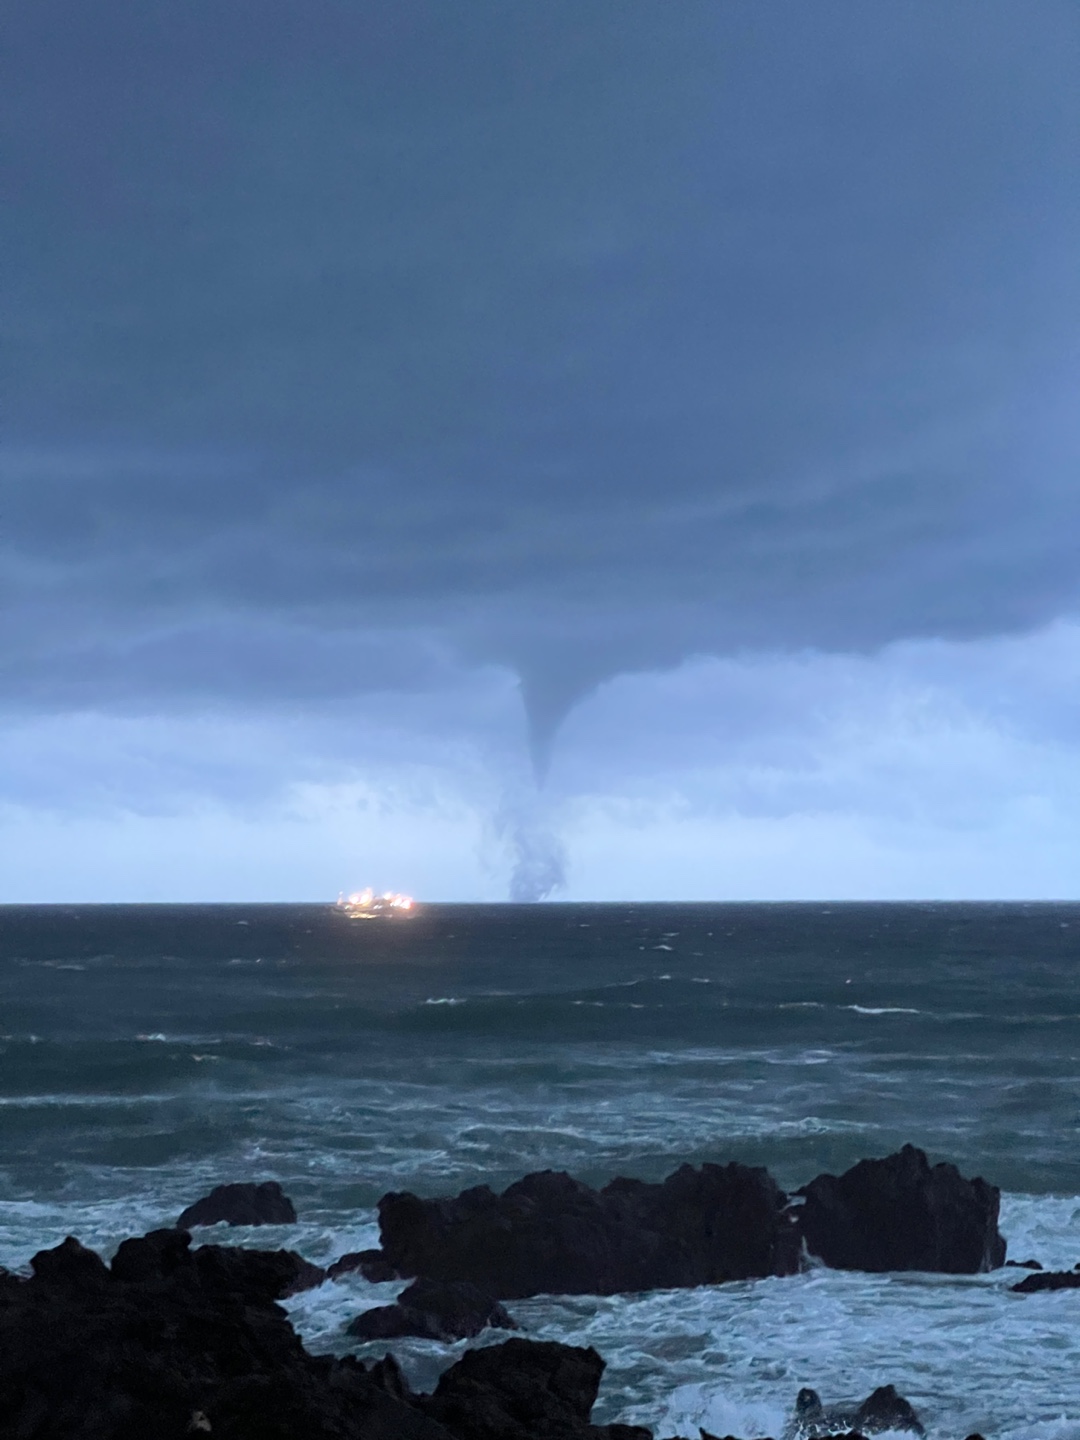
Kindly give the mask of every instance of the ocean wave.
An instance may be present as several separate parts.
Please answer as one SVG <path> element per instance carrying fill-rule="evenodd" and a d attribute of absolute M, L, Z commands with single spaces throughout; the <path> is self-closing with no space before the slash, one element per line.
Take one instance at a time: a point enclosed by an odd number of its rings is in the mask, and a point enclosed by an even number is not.
<path fill-rule="evenodd" d="M 72 1107 L 103 1110 L 113 1107 L 125 1107 L 160 1104 L 164 1098 L 160 1091 L 138 1095 L 112 1095 L 105 1099 L 98 1094 L 37 1094 L 14 1096 L 0 1096 L 0 1108 L 16 1110 Z"/>
<path fill-rule="evenodd" d="M 918 1408 L 932 1440 L 953 1440 L 974 1430 L 999 1435 L 1037 1434 L 1067 1440 L 1061 1416 L 1080 1411 L 1080 1350 L 1069 1306 L 1033 1326 L 1025 1298 L 1009 1295 L 1000 1277 L 870 1276 L 819 1269 L 796 1277 L 624 1296 L 540 1296 L 508 1305 L 529 1337 L 597 1348 L 608 1364 L 594 1419 L 651 1425 L 657 1434 L 693 1434 L 700 1425 L 716 1434 L 780 1434 L 803 1384 L 817 1388 L 828 1402 L 858 1401 L 878 1384 L 893 1383 Z M 354 1314 L 392 1298 L 398 1286 L 374 1286 L 352 1275 L 286 1302 L 294 1322 L 310 1347 L 374 1359 L 386 1345 L 358 1346 L 343 1333 Z M 466 1348 L 405 1339 L 394 1349 L 412 1383 L 424 1389 Z M 503 1337 L 490 1333 L 478 1343 L 493 1343 Z"/>
<path fill-rule="evenodd" d="M 870 1007 L 857 1004 L 848 1004 L 840 1008 L 864 1015 L 876 1015 L 898 1014 L 913 1015 L 923 1013 L 917 1008 L 892 1006 Z"/>

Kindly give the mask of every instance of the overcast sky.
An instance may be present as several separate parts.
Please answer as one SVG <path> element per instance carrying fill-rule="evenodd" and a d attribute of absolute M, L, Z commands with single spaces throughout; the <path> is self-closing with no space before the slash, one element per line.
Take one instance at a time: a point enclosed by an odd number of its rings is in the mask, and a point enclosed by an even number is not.
<path fill-rule="evenodd" d="M 6 14 L 3 425 L 0 459 L 0 900 L 320 899 L 367 882 L 441 899 L 1080 897 L 1080 11 L 1073 0 L 496 0 L 38 0 Z"/>

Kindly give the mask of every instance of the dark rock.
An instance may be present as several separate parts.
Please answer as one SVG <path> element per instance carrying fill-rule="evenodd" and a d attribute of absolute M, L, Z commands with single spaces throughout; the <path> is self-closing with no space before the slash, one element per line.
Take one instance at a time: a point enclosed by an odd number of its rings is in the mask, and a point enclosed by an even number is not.
<path fill-rule="evenodd" d="M 388 1353 L 380 1360 L 375 1362 L 368 1368 L 367 1373 L 371 1380 L 396 1399 L 407 1401 L 412 1398 L 410 1388 L 397 1361 L 393 1355 Z"/>
<path fill-rule="evenodd" d="M 186 1231 L 161 1230 L 121 1245 L 110 1269 L 74 1239 L 35 1257 L 31 1279 L 8 1277 L 0 1287 L 0 1435 L 18 1440 L 180 1440 L 206 1433 L 216 1440 L 496 1440 L 649 1440 L 649 1431 L 624 1426 L 594 1427 L 588 1421 L 603 1364 L 595 1352 L 521 1341 L 471 1353 L 441 1377 L 435 1396 L 414 1395 L 390 1356 L 369 1368 L 353 1357 L 309 1356 L 274 1297 L 288 1287 L 303 1261 L 289 1252 L 261 1252 L 210 1246 L 192 1250 Z"/>
<path fill-rule="evenodd" d="M 486 1328 L 517 1329 L 517 1324 L 499 1302 L 469 1282 L 442 1282 L 420 1278 L 403 1292 L 394 1304 L 373 1309 L 361 1314 L 348 1325 L 347 1333 L 362 1340 L 386 1339 L 404 1336 L 415 1336 L 448 1342 L 474 1337 Z"/>
<path fill-rule="evenodd" d="M 165 1280 L 179 1269 L 190 1263 L 191 1236 L 187 1230 L 166 1228 L 153 1231 L 144 1236 L 123 1241 L 114 1256 L 110 1266 L 113 1277 L 126 1282 L 143 1283 Z"/>
<path fill-rule="evenodd" d="M 857 1409 L 854 1405 L 836 1405 L 824 1406 L 817 1391 L 805 1386 L 797 1394 L 793 1418 L 784 1431 L 786 1440 L 826 1440 L 833 1435 L 852 1433 L 853 1419 Z"/>
<path fill-rule="evenodd" d="M 450 1440 L 449 1432 L 422 1414 L 415 1401 L 393 1396 L 382 1381 L 361 1366 L 307 1355 L 273 1296 L 289 1285 L 298 1257 L 207 1247 L 193 1252 L 185 1232 L 160 1231 L 120 1247 L 112 1271 L 74 1239 L 35 1257 L 32 1277 L 0 1292 L 0 1435 L 38 1440 L 176 1440 L 203 1432 L 224 1440 Z"/>
<path fill-rule="evenodd" d="M 344 1274 L 359 1271 L 370 1283 L 383 1283 L 403 1278 L 393 1266 L 389 1264 L 381 1250 L 369 1249 L 363 1251 L 346 1253 L 333 1262 L 327 1269 L 327 1278 L 335 1279 Z"/>
<path fill-rule="evenodd" d="M 911 1404 L 890 1385 L 879 1387 L 860 1405 L 853 1418 L 853 1428 L 859 1431 L 870 1432 L 889 1430 L 907 1430 L 922 1436 L 925 1432 L 923 1425 Z"/>
<path fill-rule="evenodd" d="M 472 1350 L 441 1376 L 433 1396 L 423 1404 L 426 1412 L 463 1440 L 536 1440 L 540 1437 L 577 1436 L 591 1440 L 651 1440 L 651 1431 L 627 1426 L 591 1427 L 589 1419 L 605 1364 L 595 1350 L 513 1338 L 499 1345 Z"/>
<path fill-rule="evenodd" d="M 271 1302 L 319 1285 L 326 1277 L 324 1271 L 293 1251 L 266 1251 L 209 1245 L 190 1251 L 191 1236 L 186 1230 L 162 1229 L 122 1243 L 112 1261 L 111 1270 L 113 1278 L 124 1282 L 146 1284 L 165 1281 L 178 1272 L 193 1267 L 202 1285 L 221 1291 L 242 1295 L 256 1302 Z"/>
<path fill-rule="evenodd" d="M 951 1163 L 930 1166 L 925 1153 L 908 1144 L 899 1152 L 881 1160 L 863 1160 L 839 1177 L 821 1174 L 800 1192 L 805 1198 L 798 1220 L 809 1251 L 834 1268 L 873 1271 L 921 1270 L 948 1273 L 980 1273 L 1003 1265 L 1006 1245 L 997 1228 L 1000 1191 L 980 1178 L 967 1181 Z"/>
<path fill-rule="evenodd" d="M 280 1299 L 317 1286 L 326 1278 L 323 1270 L 293 1251 L 266 1251 L 209 1245 L 192 1252 L 202 1283 L 224 1290 L 263 1298 L 268 1301 Z"/>
<path fill-rule="evenodd" d="M 809 1387 L 804 1387 L 799 1390 L 796 1399 L 793 1419 L 787 1431 L 800 1436 L 819 1434 L 827 1428 L 831 1420 L 835 1420 L 835 1410 L 827 1417 L 819 1392 Z"/>
<path fill-rule="evenodd" d="M 920 1435 L 924 1435 L 924 1428 L 913 1407 L 890 1385 L 877 1388 L 861 1405 L 841 1404 L 824 1406 L 818 1392 L 808 1387 L 801 1389 L 797 1395 L 793 1417 L 785 1433 L 793 1440 L 827 1440 L 840 1433 L 866 1436 L 886 1430 L 908 1430 Z"/>
<path fill-rule="evenodd" d="M 1033 1259 L 1023 1261 L 1007 1260 L 1004 1263 L 1006 1267 L 1022 1268 L 1030 1270 L 1041 1271 L 1043 1267 L 1040 1261 Z"/>
<path fill-rule="evenodd" d="M 519 1298 L 540 1293 L 610 1293 L 700 1285 L 797 1271 L 799 1238 L 782 1193 L 766 1170 L 736 1164 L 684 1166 L 659 1185 L 619 1178 L 598 1192 L 564 1173 L 547 1171 L 528 1175 L 497 1195 L 484 1185 L 454 1196 L 426 1201 L 408 1192 L 387 1194 L 379 1203 L 382 1256 L 399 1275 L 421 1275 L 445 1281 L 470 1281 L 500 1298 Z"/>
<path fill-rule="evenodd" d="M 260 1184 L 250 1183 L 227 1184 L 215 1187 L 210 1193 L 185 1209 L 177 1219 L 177 1228 L 182 1229 L 224 1222 L 232 1226 L 294 1223 L 297 1217 L 293 1203 L 283 1194 L 280 1184 L 274 1181 L 267 1181 Z"/>
<path fill-rule="evenodd" d="M 80 1289 L 105 1282 L 109 1279 L 109 1270 L 98 1255 L 85 1247 L 74 1237 L 68 1235 L 62 1243 L 54 1248 L 40 1251 L 33 1256 L 30 1263 L 35 1280 L 51 1286 Z"/>
<path fill-rule="evenodd" d="M 1012 1292 L 1024 1293 L 1075 1288 L 1080 1288 L 1080 1271 L 1058 1272 L 1043 1272 L 1028 1274 L 1023 1280 L 1009 1287 Z"/>

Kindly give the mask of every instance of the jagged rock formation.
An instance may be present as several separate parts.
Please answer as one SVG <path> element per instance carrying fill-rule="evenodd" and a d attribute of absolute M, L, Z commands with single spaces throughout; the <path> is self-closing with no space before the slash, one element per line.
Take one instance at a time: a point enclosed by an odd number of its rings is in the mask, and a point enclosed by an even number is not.
<path fill-rule="evenodd" d="M 659 1185 L 619 1177 L 598 1191 L 560 1171 L 528 1174 L 499 1195 L 482 1185 L 453 1196 L 425 1200 L 409 1192 L 389 1192 L 379 1203 L 382 1249 L 345 1257 L 331 1268 L 331 1275 L 358 1267 L 371 1278 L 420 1276 L 445 1281 L 469 1281 L 503 1300 L 543 1293 L 609 1293 L 697 1285 L 791 1273 L 799 1268 L 799 1242 L 834 1268 L 879 1271 L 920 1269 L 948 1273 L 977 1273 L 1003 1264 L 1006 1245 L 997 1228 L 1000 1191 L 980 1179 L 968 1180 L 951 1164 L 930 1165 L 924 1152 L 910 1145 L 882 1160 L 863 1160 L 841 1176 L 820 1175 L 801 1191 L 802 1207 L 792 1206 L 766 1170 L 737 1164 L 684 1166 Z"/>
<path fill-rule="evenodd" d="M 368 1249 L 361 1251 L 347 1252 L 331 1263 L 327 1268 L 327 1278 L 336 1279 L 342 1275 L 357 1272 L 373 1283 L 384 1283 L 402 1278 L 379 1249 Z"/>
<path fill-rule="evenodd" d="M 876 1388 L 860 1405 L 823 1405 L 819 1393 L 809 1387 L 800 1390 L 796 1399 L 794 1415 L 785 1433 L 789 1440 L 821 1440 L 843 1428 L 850 1433 L 867 1436 L 883 1431 L 910 1431 L 920 1436 L 925 1433 L 923 1425 L 911 1404 L 891 1384 Z"/>
<path fill-rule="evenodd" d="M 425 1404 L 426 1413 L 466 1440 L 538 1440 L 573 1434 L 589 1440 L 653 1440 L 649 1429 L 627 1425 L 587 1426 L 605 1364 L 595 1350 L 563 1346 L 556 1343 L 511 1339 L 500 1345 L 472 1350 L 441 1376 L 434 1394 Z"/>
<path fill-rule="evenodd" d="M 177 1228 L 184 1229 L 224 1222 L 232 1226 L 250 1226 L 293 1223 L 298 1219 L 295 1208 L 276 1180 L 259 1183 L 236 1183 L 217 1186 L 207 1195 L 186 1208 L 177 1219 Z"/>
<path fill-rule="evenodd" d="M 1042 1271 L 1030 1274 L 1021 1281 L 1009 1287 L 1011 1291 L 1023 1293 L 1076 1288 L 1080 1288 L 1080 1269 L 1066 1272 L 1048 1272 Z"/>
<path fill-rule="evenodd" d="M 365 1341 L 413 1336 L 448 1342 L 474 1337 L 486 1328 L 515 1329 L 520 1328 L 500 1302 L 468 1282 L 442 1282 L 420 1279 L 403 1291 L 394 1304 L 375 1308 L 360 1314 L 347 1327 L 347 1334 Z"/>
<path fill-rule="evenodd" d="M 684 1166 L 659 1185 L 619 1177 L 598 1192 L 562 1172 L 545 1171 L 527 1176 L 497 1195 L 484 1185 L 447 1198 L 424 1200 L 408 1192 L 387 1194 L 379 1203 L 382 1255 L 399 1275 L 472 1282 L 502 1300 L 544 1293 L 611 1293 L 704 1284 L 796 1272 L 800 1242 L 783 1194 L 766 1170 L 734 1164 Z"/>
<path fill-rule="evenodd" d="M 166 1279 L 184 1270 L 193 1259 L 201 1277 L 219 1290 L 252 1295 L 271 1301 L 287 1297 L 323 1283 L 327 1273 L 294 1251 L 268 1251 L 209 1245 L 190 1251 L 191 1234 L 181 1229 L 161 1229 L 121 1243 L 109 1269 L 114 1278 L 134 1283 Z M 41 1266 L 55 1264 L 60 1255 L 66 1268 L 74 1263 L 74 1246 L 84 1255 L 94 1255 L 69 1238 L 53 1251 L 39 1252 L 32 1262 L 37 1275 Z"/>
<path fill-rule="evenodd" d="M 650 1431 L 619 1426 L 595 1427 L 588 1422 L 604 1363 L 594 1351 L 521 1340 L 471 1353 L 442 1376 L 434 1396 L 413 1395 L 390 1356 L 372 1366 L 307 1353 L 275 1298 L 289 1290 L 304 1262 L 291 1255 L 208 1246 L 192 1251 L 187 1232 L 167 1230 L 124 1242 L 110 1267 L 72 1238 L 34 1257 L 29 1280 L 0 1272 L 0 1434 L 15 1440 L 179 1440 L 205 1434 L 216 1440 L 555 1440 L 650 1440 Z"/>
<path fill-rule="evenodd" d="M 924 1152 L 908 1144 L 899 1152 L 881 1160 L 863 1160 L 839 1177 L 824 1173 L 797 1193 L 806 1198 L 798 1220 L 809 1251 L 833 1268 L 872 1271 L 924 1270 L 945 1273 L 979 1273 L 1002 1266 L 1007 1246 L 997 1227 L 1001 1191 L 980 1178 L 967 1181 L 953 1164 L 942 1163 L 931 1167 Z"/>

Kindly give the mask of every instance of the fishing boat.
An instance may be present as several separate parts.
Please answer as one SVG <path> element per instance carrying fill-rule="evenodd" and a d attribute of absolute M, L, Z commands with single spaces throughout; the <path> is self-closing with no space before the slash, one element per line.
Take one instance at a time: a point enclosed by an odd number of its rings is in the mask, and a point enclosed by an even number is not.
<path fill-rule="evenodd" d="M 379 894 L 369 887 L 361 891 L 339 895 L 336 907 L 351 919 L 398 918 L 414 912 L 416 903 L 411 896 L 390 891 Z"/>

